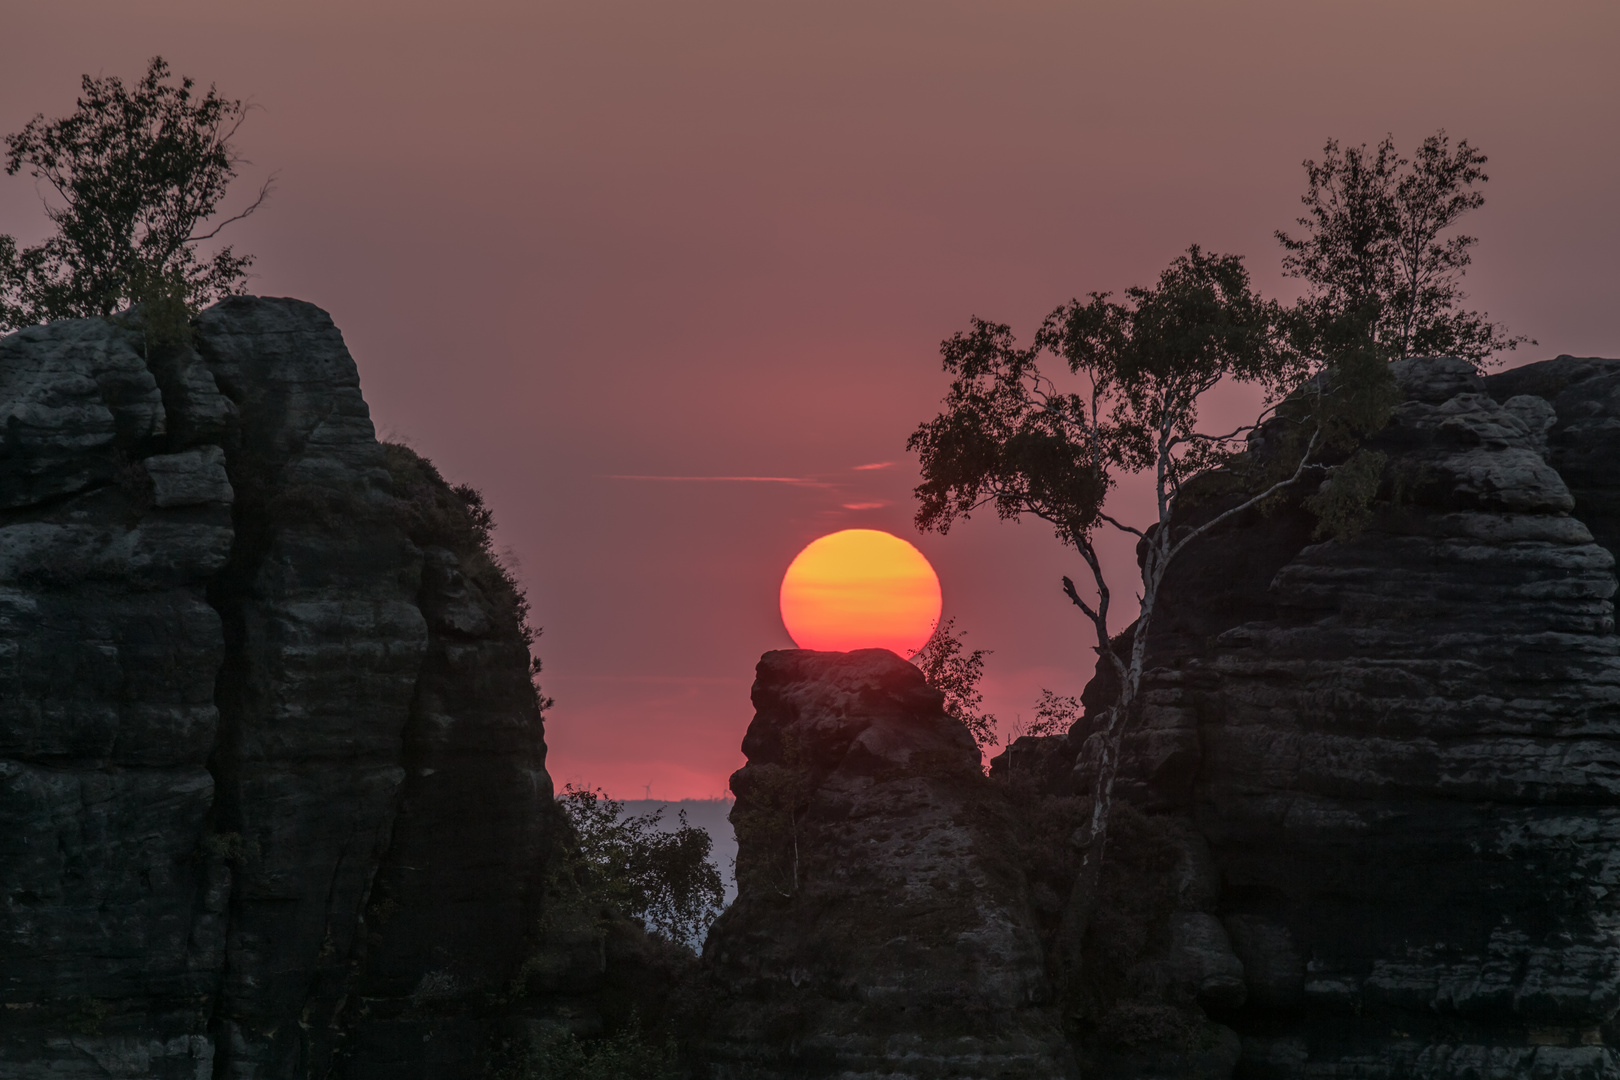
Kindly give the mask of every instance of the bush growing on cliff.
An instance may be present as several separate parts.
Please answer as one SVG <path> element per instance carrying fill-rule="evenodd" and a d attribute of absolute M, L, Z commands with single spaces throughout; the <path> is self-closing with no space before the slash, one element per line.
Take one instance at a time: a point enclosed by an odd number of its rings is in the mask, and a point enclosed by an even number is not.
<path fill-rule="evenodd" d="M 1034 718 L 1030 721 L 1017 723 L 1005 741 L 1009 744 L 1022 736 L 1043 737 L 1066 733 L 1083 716 L 1083 708 L 1079 700 L 1073 696 L 1059 695 L 1044 687 L 1034 707 Z"/>
<path fill-rule="evenodd" d="M 59 318 L 109 316 L 138 304 L 146 306 L 148 330 L 161 323 L 169 334 L 200 306 L 240 291 L 252 259 L 226 246 L 205 260 L 196 247 L 260 208 L 270 191 L 269 181 L 245 209 L 222 220 L 212 221 L 242 161 L 232 142 L 249 108 L 240 101 L 224 98 L 212 87 L 199 96 L 189 76 L 172 83 L 168 64 L 154 56 L 141 80 L 129 88 L 117 77 L 84 78 L 74 114 L 50 121 L 37 114 L 22 130 L 7 136 L 6 173 L 13 176 L 25 168 L 52 193 L 44 210 L 57 232 L 37 246 L 19 248 L 13 237 L 0 235 L 0 331 Z"/>
<path fill-rule="evenodd" d="M 614 1035 L 596 1040 L 582 1040 L 563 1028 L 553 1028 L 534 1037 L 506 1068 L 497 1070 L 498 1080 L 678 1080 L 685 1076 L 673 1040 L 666 1038 L 661 1044 L 644 1035 L 638 1024 L 632 1023 Z"/>
<path fill-rule="evenodd" d="M 494 519 L 480 492 L 468 485 L 449 485 L 431 462 L 401 443 L 382 442 L 384 463 L 389 472 L 409 537 L 418 547 L 442 547 L 458 556 L 463 574 L 483 593 L 501 631 L 521 639 L 531 651 L 530 672 L 542 713 L 554 703 L 541 691 L 538 682 L 542 667 L 541 659 L 533 653 L 534 643 L 543 631 L 531 623 L 529 601 L 514 572 L 495 551 L 493 537 Z"/>
<path fill-rule="evenodd" d="M 1381 353 L 1394 357 L 1452 355 L 1480 363 L 1494 353 L 1515 348 L 1527 338 L 1511 336 L 1479 312 L 1464 310 L 1461 283 L 1477 238 L 1459 233 L 1441 238 L 1466 213 L 1483 205 L 1486 156 L 1464 138 L 1453 147 L 1444 130 L 1426 138 L 1410 160 L 1398 154 L 1390 136 L 1370 151 L 1365 145 L 1341 148 L 1337 140 L 1327 140 L 1321 161 L 1305 160 L 1308 188 L 1301 200 L 1308 212 L 1296 222 L 1305 230 L 1297 237 L 1279 229 L 1275 235 L 1285 250 L 1283 272 L 1306 282 L 1308 292 L 1295 310 L 1292 327 L 1301 348 L 1320 353 L 1330 347 L 1331 328 L 1347 323 L 1360 324 Z"/>
<path fill-rule="evenodd" d="M 700 943 L 724 902 L 724 884 L 719 870 L 709 859 L 712 842 L 706 830 L 687 824 L 684 810 L 679 813 L 679 825 L 672 832 L 660 828 L 662 808 L 644 815 L 623 815 L 623 804 L 594 790 L 567 785 L 559 799 L 573 826 L 578 846 L 574 874 L 594 899 L 607 903 L 640 922 L 651 932 L 679 944 Z"/>
<path fill-rule="evenodd" d="M 912 661 L 921 672 L 929 685 L 943 694 L 945 712 L 963 722 L 981 751 L 995 744 L 996 717 L 982 710 L 983 697 L 979 687 L 988 650 L 978 649 L 966 652 L 962 633 L 955 631 L 953 618 L 944 621 Z"/>
<path fill-rule="evenodd" d="M 954 617 L 945 620 L 913 660 L 929 685 L 944 694 L 944 712 L 962 721 L 982 753 L 997 744 L 997 717 L 983 710 L 983 696 L 980 686 L 984 672 L 984 658 L 992 653 L 984 649 L 965 650 L 964 633 L 956 630 Z M 1001 742 L 1008 744 L 1022 736 L 1047 736 L 1064 732 L 1080 717 L 1081 709 L 1077 699 L 1057 695 L 1043 688 L 1031 721 L 1018 720 Z"/>

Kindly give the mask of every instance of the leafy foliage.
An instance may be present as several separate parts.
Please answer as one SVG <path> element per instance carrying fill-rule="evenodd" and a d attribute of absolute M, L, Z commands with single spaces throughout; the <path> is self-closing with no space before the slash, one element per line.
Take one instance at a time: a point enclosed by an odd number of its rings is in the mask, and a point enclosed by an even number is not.
<path fill-rule="evenodd" d="M 1370 518 L 1373 500 L 1379 489 L 1387 459 L 1382 452 L 1359 449 L 1346 461 L 1334 469 L 1317 491 L 1304 500 L 1304 505 L 1318 518 L 1313 538 L 1331 537 L 1342 540 L 1350 539 L 1361 532 Z"/>
<path fill-rule="evenodd" d="M 1321 161 L 1304 161 L 1309 187 L 1302 199 L 1307 214 L 1296 221 L 1305 229 L 1298 237 L 1280 230 L 1275 234 L 1285 249 L 1284 272 L 1304 280 L 1310 289 L 1295 313 L 1294 327 L 1300 348 L 1322 354 L 1324 334 L 1344 323 L 1356 325 L 1388 356 L 1455 355 L 1478 362 L 1528 339 L 1510 336 L 1479 312 L 1464 310 L 1461 282 L 1478 238 L 1458 233 L 1443 236 L 1466 213 L 1483 205 L 1486 156 L 1464 139 L 1453 145 L 1443 130 L 1425 139 L 1411 160 L 1399 155 L 1390 136 L 1370 151 L 1365 145 L 1342 148 L 1336 140 L 1326 142 Z"/>
<path fill-rule="evenodd" d="M 504 1069 L 504 1075 L 514 1080 L 679 1080 L 686 1075 L 680 1065 L 676 1045 L 669 1037 L 659 1044 L 642 1033 L 638 1024 L 631 1023 L 613 1035 L 593 1041 L 581 1040 L 563 1027 L 553 1027 L 534 1038 L 514 1068 Z"/>
<path fill-rule="evenodd" d="M 962 633 L 954 630 L 955 620 L 951 618 L 944 621 L 913 660 L 929 684 L 945 696 L 945 712 L 961 721 L 966 727 L 981 751 L 994 745 L 996 718 L 982 710 L 983 697 L 979 687 L 984 668 L 984 658 L 990 651 L 981 649 L 965 652 Z"/>
<path fill-rule="evenodd" d="M 991 651 L 982 649 L 967 651 L 963 640 L 966 632 L 956 631 L 954 617 L 944 621 L 913 661 L 930 685 L 945 695 L 944 710 L 963 723 L 982 752 L 997 744 L 997 718 L 983 710 L 983 696 L 980 686 L 984 672 L 984 659 Z M 1003 742 L 1009 743 L 1021 736 L 1048 736 L 1066 731 L 1082 714 L 1082 706 L 1076 698 L 1057 695 L 1043 688 L 1031 722 L 1017 724 Z"/>
<path fill-rule="evenodd" d="M 1318 372 L 1275 406 L 1274 415 L 1249 434 L 1249 451 L 1230 462 L 1222 478 L 1246 491 L 1276 488 L 1279 499 L 1305 464 L 1330 487 L 1344 470 L 1364 468 L 1366 460 L 1358 456 L 1365 437 L 1384 428 L 1402 396 L 1382 349 L 1343 322 L 1334 333 L 1338 343 Z M 1345 538 L 1357 531 L 1368 515 L 1378 487 L 1352 478 L 1330 499 L 1305 499 L 1304 507 L 1318 517 L 1317 537 L 1331 534 Z M 1352 494 L 1363 497 L 1359 510 L 1347 501 Z"/>
<path fill-rule="evenodd" d="M 1128 306 L 1098 294 L 1057 308 L 1047 317 L 1030 348 L 1018 348 L 1009 327 L 974 318 L 971 329 L 941 343 L 943 366 L 954 377 L 941 415 L 917 428 L 906 445 L 920 456 L 923 481 L 916 489 L 918 528 L 947 532 L 955 520 L 989 504 L 1005 519 L 1031 514 L 1050 523 L 1064 542 L 1086 553 L 1093 530 L 1105 521 L 1103 506 L 1119 472 L 1160 466 L 1167 487 L 1160 500 L 1166 503 L 1189 477 L 1227 460 L 1241 448 L 1241 430 L 1222 437 L 1197 431 L 1199 398 L 1224 377 L 1233 376 L 1279 390 L 1298 376 L 1299 357 L 1278 346 L 1279 310 L 1255 296 L 1239 257 L 1207 255 L 1194 245 L 1162 274 L 1157 288 L 1127 289 Z M 1061 391 L 1039 366 L 1048 353 L 1081 379 L 1079 390 Z"/>
<path fill-rule="evenodd" d="M 402 443 L 382 442 L 384 464 L 389 471 L 410 538 L 418 547 L 444 547 L 458 556 L 463 574 L 492 602 L 487 606 L 501 630 L 520 638 L 531 651 L 530 672 L 543 712 L 555 703 L 538 688 L 543 665 L 533 646 L 543 631 L 532 624 L 529 601 L 512 567 L 494 550 L 494 517 L 479 491 L 468 485 L 449 485 L 432 463 Z"/>
<path fill-rule="evenodd" d="M 118 77 L 84 78 L 74 114 L 50 121 L 38 114 L 20 131 L 7 136 L 6 172 L 12 176 L 25 169 L 49 190 L 45 211 L 57 232 L 37 246 L 19 248 L 14 237 L 0 235 L 0 330 L 65 317 L 108 316 L 137 304 L 151 307 L 168 333 L 175 322 L 213 300 L 239 292 L 253 259 L 227 246 L 203 260 L 195 247 L 259 208 L 269 194 L 268 182 L 245 210 L 210 225 L 243 159 L 231 144 L 249 108 L 240 101 L 224 98 L 212 87 L 199 96 L 190 77 L 171 83 L 169 65 L 156 56 L 139 82 L 127 88 Z"/>
<path fill-rule="evenodd" d="M 1195 244 L 1161 274 L 1156 287 L 1135 286 L 1124 291 L 1129 304 L 1114 303 L 1104 294 L 1092 294 L 1089 302 L 1072 301 L 1053 312 L 1036 336 L 1036 346 L 1062 359 L 1072 373 L 1083 376 L 1089 386 L 1093 414 L 1093 435 L 1108 465 L 1134 472 L 1161 467 L 1173 492 L 1191 476 L 1223 462 L 1237 449 L 1233 441 L 1198 432 L 1199 399 L 1220 380 L 1230 378 L 1259 384 L 1274 396 L 1298 382 L 1305 368 L 1302 356 L 1282 346 L 1276 334 L 1282 310 L 1253 291 L 1240 256 L 1206 254 Z"/>
<path fill-rule="evenodd" d="M 1059 393 L 1037 368 L 1038 349 L 1017 347 L 1010 327 L 974 318 L 969 332 L 955 334 L 940 346 L 945 369 L 955 377 L 940 415 L 917 429 L 906 445 L 920 455 L 923 482 L 916 490 L 920 505 L 915 518 L 918 529 L 947 532 L 955 520 L 990 502 L 1004 519 L 1030 512 L 1050 522 L 1066 542 L 1093 529 L 1112 481 L 1101 449 L 1090 436 L 1085 402 L 1079 395 Z"/>
<path fill-rule="evenodd" d="M 1044 737 L 1067 732 L 1083 716 L 1083 706 L 1076 697 L 1064 695 L 1058 695 L 1049 689 L 1042 688 L 1034 710 L 1034 720 L 1019 727 L 1009 738 L 1009 742 L 1020 736 Z"/>
<path fill-rule="evenodd" d="M 687 824 L 684 810 L 679 813 L 679 825 L 673 832 L 661 829 L 662 808 L 643 815 L 625 816 L 622 803 L 594 790 L 567 786 L 559 799 L 574 828 L 578 846 L 577 876 L 592 895 L 641 922 L 647 930 L 678 944 L 700 942 L 723 905 L 724 891 L 721 873 L 709 859 L 712 841 L 703 829 Z"/>

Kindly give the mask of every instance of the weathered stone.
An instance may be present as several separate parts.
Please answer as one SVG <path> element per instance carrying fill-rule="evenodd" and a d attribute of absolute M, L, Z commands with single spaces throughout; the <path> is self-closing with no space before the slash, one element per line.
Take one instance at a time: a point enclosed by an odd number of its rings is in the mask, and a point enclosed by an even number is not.
<path fill-rule="evenodd" d="M 715 925 L 705 949 L 714 1003 L 701 1043 L 707 1071 L 713 1077 L 1058 1077 L 1073 1071 L 1060 1030 L 1023 874 L 1010 858 L 1013 821 L 979 770 L 972 740 L 915 668 L 883 649 L 849 653 L 771 652 L 761 660 L 753 693 L 757 713 L 743 744 L 750 761 L 731 781 L 739 799 L 731 817 L 739 830 L 738 898 Z"/>
<path fill-rule="evenodd" d="M 77 493 L 112 479 L 122 462 L 121 455 L 137 456 L 165 432 L 165 414 L 159 390 L 130 334 L 100 319 L 79 319 L 30 328 L 0 339 L 0 509 L 14 509 Z"/>
<path fill-rule="evenodd" d="M 1210 844 L 1222 879 L 1219 909 L 1248 988 L 1242 1007 L 1209 1003 L 1244 1039 L 1239 1075 L 1261 1077 L 1616 1076 L 1620 1069 L 1603 1033 L 1620 1007 L 1620 898 L 1611 893 L 1619 859 L 1612 837 L 1620 807 L 1620 640 L 1615 634 L 1614 519 L 1603 516 L 1613 475 L 1599 476 L 1592 457 L 1620 425 L 1619 363 L 1562 359 L 1481 380 L 1460 361 L 1405 361 L 1395 367 L 1408 399 L 1370 446 L 1388 454 L 1384 488 L 1369 526 L 1353 539 L 1312 540 L 1296 508 L 1242 522 L 1197 544 L 1167 587 L 1163 622 L 1154 624 L 1143 714 L 1128 742 L 1122 790 L 1141 806 L 1192 813 Z M 1254 546 L 1265 533 L 1292 538 L 1257 565 Z M 1212 577 L 1229 560 L 1248 599 L 1233 604 L 1234 574 Z"/>
<path fill-rule="evenodd" d="M 216 304 L 197 320 L 202 358 L 241 416 L 230 447 L 230 471 L 236 491 L 237 544 L 212 593 L 233 647 L 218 680 L 223 729 L 211 763 L 219 785 L 212 820 L 218 832 L 240 836 L 252 854 L 238 870 L 217 1021 L 221 1063 L 239 1078 L 281 1075 L 297 1061 L 323 1072 L 369 887 L 386 849 L 403 774 L 402 732 L 426 643 L 426 626 L 416 603 L 421 560 L 399 521 L 352 360 L 330 318 L 311 305 L 285 300 L 239 299 Z"/>
<path fill-rule="evenodd" d="M 1489 393 L 1511 410 L 1521 397 L 1550 404 L 1554 420 L 1544 433 L 1548 462 L 1558 471 L 1576 500 L 1574 515 L 1590 528 L 1599 543 L 1612 552 L 1620 552 L 1620 484 L 1616 484 L 1616 462 L 1620 460 L 1620 360 L 1561 356 L 1555 359 L 1494 374 L 1485 380 Z"/>
<path fill-rule="evenodd" d="M 196 344 L 143 353 L 138 337 L 103 319 L 60 322 L 0 339 L 0 968 L 0 1073 L 8 1077 L 454 1077 L 482 1075 L 497 1044 L 511 981 L 536 955 L 541 881 L 566 835 L 552 797 L 520 597 L 494 563 L 464 504 L 425 462 L 401 473 L 374 437 L 353 362 L 326 314 L 298 301 L 234 298 L 201 314 Z M 420 537 L 422 500 L 437 501 L 438 533 Z"/>
<path fill-rule="evenodd" d="M 1241 963 L 1246 989 L 1246 1000 L 1261 1008 L 1277 1010 L 1291 1010 L 1303 1003 L 1305 988 L 1305 963 L 1287 927 L 1259 915 L 1229 915 L 1224 921 L 1235 954 Z"/>
<path fill-rule="evenodd" d="M 555 967 L 570 976 L 545 990 L 567 997 L 600 1027 L 588 998 L 600 987 L 570 968 L 574 956 L 535 940 L 547 872 L 566 833 L 546 769 L 542 719 L 529 672 L 526 628 L 513 586 L 470 536 L 443 536 L 419 525 L 410 532 L 425 554 L 418 603 L 427 625 L 427 645 L 403 733 L 404 775 L 388 850 L 376 874 L 368 903 L 363 966 L 351 989 L 342 1026 L 353 1033 L 342 1071 L 348 1077 L 420 1077 L 438 1080 L 485 1075 L 493 1038 L 491 999 L 507 997 L 519 972 Z M 401 446 L 385 448 L 396 494 L 416 505 L 455 499 L 429 464 Z M 601 936 L 586 935 L 592 975 L 603 975 Z"/>
<path fill-rule="evenodd" d="M 1613 612 L 1620 527 L 1620 361 L 1564 358 L 1482 378 L 1460 360 L 1396 364 L 1406 399 L 1370 445 L 1388 460 L 1373 518 L 1359 535 L 1325 540 L 1298 503 L 1246 515 L 1187 550 L 1171 572 L 1153 628 L 1142 708 L 1126 741 L 1110 850 L 1091 907 L 1062 895 L 1075 879 L 1072 834 L 1098 746 L 1088 718 L 1063 737 L 1019 740 L 984 779 L 970 740 L 913 668 L 887 653 L 771 653 L 762 659 L 738 792 L 740 898 L 711 934 L 702 976 L 678 995 L 700 1071 L 716 1079 L 861 1077 L 1104 1077 L 1617 1077 L 1620 1069 L 1620 647 Z M 353 363 L 325 313 L 295 301 L 235 298 L 202 314 L 192 346 L 155 350 L 103 319 L 59 322 L 0 340 L 0 1072 L 8 1077 L 468 1078 L 484 1074 L 499 1049 L 561 1026 L 588 1035 L 668 1007 L 678 963 L 604 910 L 553 902 L 565 826 L 553 801 L 520 601 L 459 497 L 419 457 L 376 443 Z M 1084 697 L 1091 718 L 1114 689 L 1099 675 Z"/>
<path fill-rule="evenodd" d="M 208 446 L 169 455 L 154 455 L 143 460 L 142 465 L 153 484 L 155 505 L 159 508 L 232 503 L 234 494 L 227 477 L 224 452 L 218 446 Z"/>
<path fill-rule="evenodd" d="M 125 331 L 101 320 L 73 320 L 0 340 L 0 704 L 0 1001 L 0 1072 L 8 1076 L 110 1076 L 193 1077 L 210 1068 L 209 999 L 223 961 L 224 899 L 231 871 L 202 850 L 215 784 L 206 764 L 217 726 L 213 679 L 224 653 L 219 617 L 206 600 L 207 583 L 224 564 L 231 544 L 230 491 L 217 449 L 192 461 L 161 460 L 157 467 L 170 498 L 158 499 L 148 463 L 161 448 L 167 420 L 156 385 Z"/>
<path fill-rule="evenodd" d="M 1483 384 L 1473 364 L 1464 359 L 1452 357 L 1413 358 L 1396 361 L 1391 365 L 1392 372 L 1407 399 L 1413 402 L 1440 404 L 1448 401 L 1459 395 L 1482 392 Z"/>

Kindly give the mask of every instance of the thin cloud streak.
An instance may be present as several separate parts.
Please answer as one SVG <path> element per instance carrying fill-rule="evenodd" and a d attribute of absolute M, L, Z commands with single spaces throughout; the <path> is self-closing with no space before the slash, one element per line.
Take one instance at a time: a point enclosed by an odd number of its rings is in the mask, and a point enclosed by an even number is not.
<path fill-rule="evenodd" d="M 822 481 L 800 477 L 742 476 L 682 476 L 660 475 L 635 475 L 616 474 L 606 476 L 606 479 L 640 481 L 710 482 L 775 483 L 814 488 L 831 488 L 835 485 Z"/>
<path fill-rule="evenodd" d="M 879 470 L 889 468 L 896 464 L 892 461 L 886 461 L 859 465 L 852 467 L 852 471 L 864 471 Z"/>
<path fill-rule="evenodd" d="M 751 678 L 738 676 L 688 676 L 612 675 L 571 674 L 548 677 L 543 680 L 546 685 L 581 682 L 620 684 L 661 684 L 684 685 L 689 684 L 712 685 L 749 685 Z"/>
<path fill-rule="evenodd" d="M 870 502 L 855 502 L 842 504 L 842 508 L 846 510 L 865 510 L 881 508 L 889 505 L 889 501 L 872 501 Z"/>

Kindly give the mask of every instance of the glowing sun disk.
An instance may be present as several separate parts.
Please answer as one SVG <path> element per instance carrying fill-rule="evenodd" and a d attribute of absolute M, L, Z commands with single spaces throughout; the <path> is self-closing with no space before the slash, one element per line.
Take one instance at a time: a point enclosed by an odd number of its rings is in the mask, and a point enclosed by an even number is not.
<path fill-rule="evenodd" d="M 880 530 L 848 529 L 819 538 L 802 550 L 789 566 L 781 584 L 780 605 L 783 622 L 791 637 L 801 648 L 832 651 L 882 647 L 908 658 L 923 646 L 936 628 L 942 606 L 939 579 L 925 557 L 909 542 Z"/>

